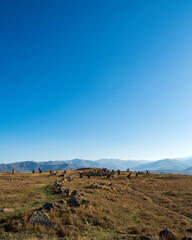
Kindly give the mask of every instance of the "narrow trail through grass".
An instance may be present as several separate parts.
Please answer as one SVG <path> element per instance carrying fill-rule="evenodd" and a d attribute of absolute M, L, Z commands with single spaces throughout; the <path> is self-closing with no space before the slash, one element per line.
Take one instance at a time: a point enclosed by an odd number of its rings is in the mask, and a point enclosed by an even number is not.
<path fill-rule="evenodd" d="M 52 184 L 43 184 L 38 187 L 34 188 L 34 192 L 35 191 L 39 192 L 42 196 L 43 202 L 50 201 L 52 201 L 60 197 L 59 196 L 54 190 L 53 191 Z"/>

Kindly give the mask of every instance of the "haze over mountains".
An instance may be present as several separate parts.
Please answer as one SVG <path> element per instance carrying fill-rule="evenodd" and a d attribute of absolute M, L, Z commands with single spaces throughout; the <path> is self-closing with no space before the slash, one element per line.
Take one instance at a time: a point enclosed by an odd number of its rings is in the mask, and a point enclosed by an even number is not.
<path fill-rule="evenodd" d="M 117 170 L 117 169 L 124 170 L 128 168 L 133 171 L 144 171 L 148 170 L 152 172 L 161 173 L 173 173 L 188 174 L 192 175 L 192 157 L 187 157 L 189 158 L 184 158 L 166 159 L 154 161 L 147 161 L 143 160 L 139 161 L 130 160 L 110 159 L 100 159 L 95 161 L 91 160 L 76 159 L 70 160 L 38 162 L 30 161 L 19 162 L 7 164 L 0 164 L 0 172 L 5 171 L 12 171 L 13 168 L 15 168 L 16 172 L 31 172 L 33 169 L 37 171 L 39 167 L 44 171 L 51 169 L 56 171 L 63 170 L 69 170 L 76 169 L 84 167 L 98 167 L 100 168 L 105 167 L 105 168 Z"/>

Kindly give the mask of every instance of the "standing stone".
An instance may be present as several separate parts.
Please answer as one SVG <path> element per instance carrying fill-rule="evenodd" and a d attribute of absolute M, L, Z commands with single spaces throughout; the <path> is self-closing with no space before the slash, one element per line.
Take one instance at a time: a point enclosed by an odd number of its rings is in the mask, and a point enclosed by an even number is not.
<path fill-rule="evenodd" d="M 81 175 L 78 177 L 83 178 L 83 174 L 80 172 L 79 174 Z"/>
<path fill-rule="evenodd" d="M 127 176 L 127 178 L 131 178 L 131 174 L 130 172 Z"/>
<path fill-rule="evenodd" d="M 12 173 L 15 174 L 15 172 L 16 172 L 14 168 L 13 169 Z"/>

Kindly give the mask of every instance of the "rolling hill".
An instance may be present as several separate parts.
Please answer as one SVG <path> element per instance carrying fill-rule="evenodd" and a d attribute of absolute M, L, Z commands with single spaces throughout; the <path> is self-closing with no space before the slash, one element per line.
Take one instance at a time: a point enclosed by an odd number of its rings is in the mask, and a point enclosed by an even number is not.
<path fill-rule="evenodd" d="M 36 172 L 39 168 L 46 172 L 50 169 L 57 171 L 62 170 L 71 170 L 86 167 L 92 167 L 105 168 L 117 170 L 117 169 L 124 170 L 129 169 L 133 171 L 145 171 L 147 170 L 158 173 L 173 173 L 188 174 L 192 174 L 192 156 L 187 158 L 164 159 L 155 161 L 143 161 L 145 160 L 137 161 L 131 160 L 109 159 L 100 159 L 95 161 L 91 160 L 77 159 L 58 161 L 59 160 L 53 161 L 37 162 L 33 161 L 29 161 L 19 162 L 7 164 L 0 164 L 0 172 L 10 171 L 14 168 L 18 172 L 30 172 L 34 169 Z"/>

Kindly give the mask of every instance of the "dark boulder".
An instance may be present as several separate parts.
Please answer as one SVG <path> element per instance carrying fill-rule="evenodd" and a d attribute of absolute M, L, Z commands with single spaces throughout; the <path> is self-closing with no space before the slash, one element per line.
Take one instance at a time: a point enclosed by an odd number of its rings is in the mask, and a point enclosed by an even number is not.
<path fill-rule="evenodd" d="M 69 206 L 72 207 L 80 206 L 80 204 L 78 200 L 79 199 L 77 199 L 73 196 L 71 196 L 69 200 Z"/>
<path fill-rule="evenodd" d="M 159 235 L 161 238 L 170 240 L 174 239 L 175 235 L 173 231 L 172 233 L 172 231 L 168 229 L 166 229 L 162 230 L 159 234 Z"/>
<path fill-rule="evenodd" d="M 190 236 L 186 236 L 181 240 L 192 240 L 192 237 Z"/>

